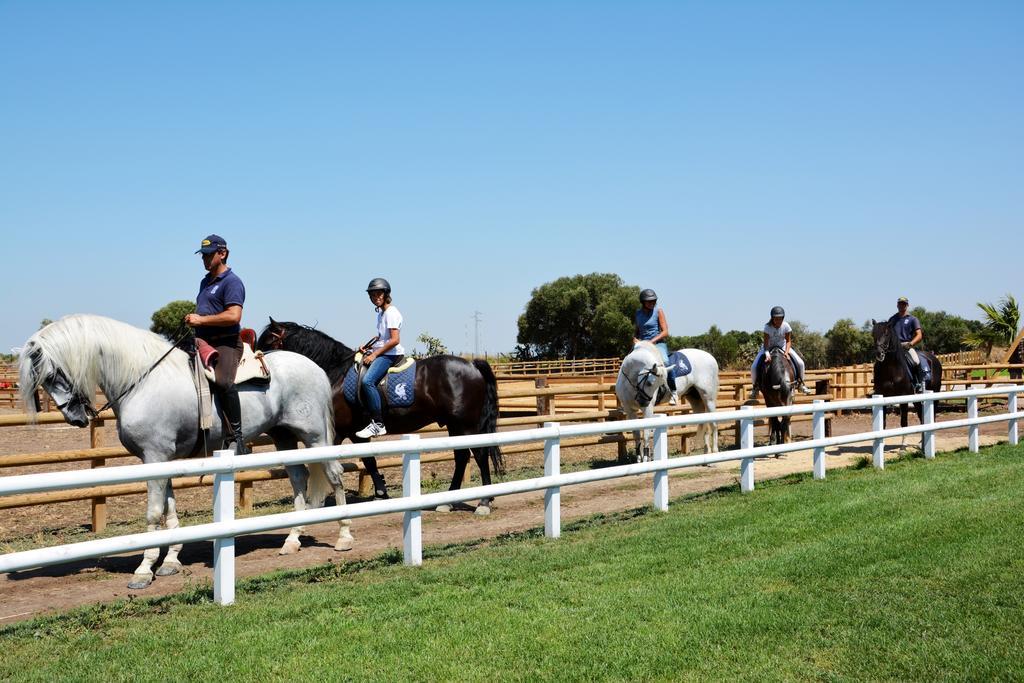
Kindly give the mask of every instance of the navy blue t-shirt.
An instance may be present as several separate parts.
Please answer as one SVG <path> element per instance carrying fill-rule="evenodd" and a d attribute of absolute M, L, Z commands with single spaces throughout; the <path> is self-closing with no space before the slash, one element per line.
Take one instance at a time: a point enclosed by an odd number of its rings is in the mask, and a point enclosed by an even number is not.
<path fill-rule="evenodd" d="M 211 281 L 208 274 L 201 282 L 199 291 L 196 301 L 196 312 L 200 315 L 212 315 L 222 312 L 232 305 L 244 306 L 245 297 L 245 288 L 240 278 L 230 268 L 222 274 Z M 202 326 L 196 328 L 196 333 L 199 338 L 206 339 L 231 334 L 237 334 L 240 330 L 240 324 L 228 327 Z"/>
<path fill-rule="evenodd" d="M 894 314 L 888 322 L 894 329 L 900 342 L 908 342 L 912 340 L 915 335 L 917 330 L 921 329 L 921 325 L 919 321 L 915 316 L 909 315 L 900 317 L 899 314 Z"/>

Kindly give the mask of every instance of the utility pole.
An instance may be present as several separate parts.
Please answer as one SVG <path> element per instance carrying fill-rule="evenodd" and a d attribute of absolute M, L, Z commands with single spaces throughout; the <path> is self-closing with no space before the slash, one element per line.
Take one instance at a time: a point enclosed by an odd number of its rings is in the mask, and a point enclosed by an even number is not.
<path fill-rule="evenodd" d="M 474 358 L 479 356 L 479 327 L 482 317 L 482 313 L 479 311 L 474 311 L 472 318 L 474 322 Z"/>

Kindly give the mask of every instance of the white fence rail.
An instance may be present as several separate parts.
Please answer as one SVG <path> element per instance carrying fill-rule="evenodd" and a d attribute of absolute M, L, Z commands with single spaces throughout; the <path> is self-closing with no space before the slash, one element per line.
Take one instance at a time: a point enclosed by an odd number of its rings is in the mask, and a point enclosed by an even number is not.
<path fill-rule="evenodd" d="M 816 401 L 810 405 L 730 411 L 603 423 L 563 425 L 550 421 L 540 428 L 481 435 L 421 439 L 416 435 L 406 435 L 402 440 L 365 444 L 354 444 L 233 457 L 232 451 L 217 451 L 213 458 L 128 466 L 0 477 L 0 496 L 197 475 L 215 475 L 213 523 L 128 535 L 0 555 L 0 572 L 11 572 L 162 546 L 206 540 L 214 540 L 214 595 L 220 605 L 234 602 L 234 537 L 241 535 L 317 523 L 403 512 L 403 559 L 409 566 L 422 564 L 421 510 L 480 498 L 538 491 L 545 491 L 545 535 L 556 539 L 560 534 L 560 487 L 654 472 L 653 503 L 657 510 L 668 510 L 668 470 L 729 461 L 740 461 L 741 491 L 753 491 L 755 458 L 797 451 L 812 450 L 814 479 L 825 479 L 825 448 L 866 441 L 873 442 L 873 465 L 883 469 L 884 438 L 920 434 L 925 458 L 934 458 L 934 431 L 967 427 L 970 451 L 978 451 L 980 425 L 1008 421 L 1008 441 L 1015 446 L 1018 442 L 1017 396 L 1024 386 L 1004 386 L 924 395 L 826 402 Z M 311 462 L 398 454 L 403 456 L 403 498 L 240 519 L 234 519 L 233 490 L 235 472 Z M 431 494 L 420 494 L 420 455 L 424 452 L 529 442 L 544 441 L 544 476 Z M 654 459 L 649 462 L 560 474 L 559 445 L 562 438 L 632 431 L 636 429 L 654 429 Z M 735 420 L 741 423 L 741 448 L 735 451 L 668 458 L 668 427 Z M 813 416 L 813 435 L 811 440 L 754 448 L 753 433 L 755 420 L 809 413 Z M 873 431 L 825 438 L 824 422 L 825 413 L 868 408 L 873 411 Z M 924 424 L 882 430 L 884 406 L 924 401 Z M 936 423 L 933 418 L 936 401 L 967 399 L 967 418 Z M 1007 395 L 1007 413 L 978 417 L 978 397 Z"/>

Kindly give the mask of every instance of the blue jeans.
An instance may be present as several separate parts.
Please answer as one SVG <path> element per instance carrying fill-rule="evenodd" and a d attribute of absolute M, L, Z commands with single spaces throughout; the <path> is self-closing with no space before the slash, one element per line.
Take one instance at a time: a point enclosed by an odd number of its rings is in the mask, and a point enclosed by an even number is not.
<path fill-rule="evenodd" d="M 661 352 L 663 357 L 664 363 L 667 365 L 669 362 L 669 357 L 667 343 L 665 342 L 659 342 L 654 344 Z"/>
<path fill-rule="evenodd" d="M 361 381 L 364 403 L 372 418 L 377 421 L 382 420 L 382 408 L 379 393 L 375 386 L 400 357 L 396 355 L 384 355 L 376 358 L 371 364 L 363 376 Z"/>

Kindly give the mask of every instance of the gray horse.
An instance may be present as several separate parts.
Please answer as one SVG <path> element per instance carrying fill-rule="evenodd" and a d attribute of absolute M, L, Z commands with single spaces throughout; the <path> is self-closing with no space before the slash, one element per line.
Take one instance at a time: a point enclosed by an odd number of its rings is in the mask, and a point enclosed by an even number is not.
<path fill-rule="evenodd" d="M 35 413 L 34 395 L 39 386 L 49 393 L 69 424 L 86 427 L 97 387 L 113 401 L 119 438 L 125 448 L 148 464 L 203 454 L 204 444 L 199 428 L 198 403 L 187 355 L 157 335 L 105 317 L 81 314 L 68 316 L 41 329 L 26 342 L 20 357 L 20 387 L 27 412 Z M 239 389 L 246 439 L 267 432 L 279 450 L 295 449 L 300 441 L 308 447 L 329 446 L 334 442 L 331 390 L 326 375 L 315 363 L 298 354 L 282 351 L 265 355 L 273 379 L 268 385 L 256 387 L 242 384 Z M 286 468 L 293 488 L 295 510 L 321 507 L 332 488 L 338 505 L 345 505 L 341 463 L 335 461 Z M 163 517 L 169 530 L 179 526 L 171 480 L 148 480 L 147 530 L 157 530 Z M 148 549 L 128 588 L 141 589 L 151 585 L 159 548 Z M 180 572 L 179 544 L 170 548 L 156 576 L 167 576 Z M 299 550 L 302 527 L 292 528 L 280 552 L 288 555 Z M 350 550 L 353 543 L 348 520 L 342 520 L 336 550 Z M 206 441 L 213 449 L 223 438 L 221 422 L 215 419 Z"/>

